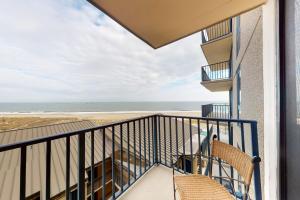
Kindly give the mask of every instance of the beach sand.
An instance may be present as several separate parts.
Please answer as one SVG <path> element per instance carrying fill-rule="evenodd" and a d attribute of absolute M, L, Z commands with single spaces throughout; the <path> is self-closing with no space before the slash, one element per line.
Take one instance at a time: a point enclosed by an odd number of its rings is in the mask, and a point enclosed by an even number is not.
<path fill-rule="evenodd" d="M 0 115 L 0 131 L 5 131 L 13 129 L 27 128 L 45 125 L 75 121 L 82 120 L 90 120 L 94 122 L 98 125 L 124 120 L 137 117 L 151 115 L 151 114 L 160 113 L 170 115 L 191 116 L 195 116 L 199 117 L 201 113 L 198 111 L 165 111 L 161 112 L 156 112 L 81 112 L 59 113 L 15 113 L 9 114 L 5 113 Z"/>

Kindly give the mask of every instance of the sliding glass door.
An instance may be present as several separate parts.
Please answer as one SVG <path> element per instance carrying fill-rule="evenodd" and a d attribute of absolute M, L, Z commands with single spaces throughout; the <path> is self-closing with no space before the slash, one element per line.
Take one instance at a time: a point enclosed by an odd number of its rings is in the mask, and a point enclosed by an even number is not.
<path fill-rule="evenodd" d="M 282 17 L 281 25 L 286 24 L 282 28 L 281 40 L 282 44 L 282 60 L 281 73 L 283 73 L 281 88 L 282 101 L 281 118 L 281 140 L 282 144 L 281 165 L 281 190 L 286 194 L 282 194 L 282 198 L 293 199 L 299 199 L 300 193 L 300 0 L 289 0 L 284 2 L 281 6 L 284 6 L 281 17 Z"/>

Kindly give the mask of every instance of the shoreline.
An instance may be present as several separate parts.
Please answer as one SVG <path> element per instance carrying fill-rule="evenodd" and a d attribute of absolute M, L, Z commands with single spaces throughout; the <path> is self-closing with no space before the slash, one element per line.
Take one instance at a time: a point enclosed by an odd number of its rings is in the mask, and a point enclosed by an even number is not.
<path fill-rule="evenodd" d="M 68 112 L 64 111 L 63 112 L 59 112 L 53 111 L 55 112 L 50 111 L 32 112 L 0 112 L 0 115 L 70 115 L 91 114 L 126 114 L 147 113 L 201 113 L 201 110 L 165 110 L 163 111 L 98 111 L 94 112 L 84 111 L 72 111 Z"/>
<path fill-rule="evenodd" d="M 38 126 L 43 125 L 48 125 L 60 123 L 76 121 L 85 120 L 89 120 L 93 122 L 97 125 L 100 125 L 113 122 L 126 120 L 153 114 L 160 113 L 169 115 L 192 116 L 200 116 L 202 111 L 176 111 L 172 110 L 170 111 L 136 111 L 100 112 L 41 112 L 19 113 L 0 113 L 0 132 L 8 130 L 23 128 L 29 128 Z"/>

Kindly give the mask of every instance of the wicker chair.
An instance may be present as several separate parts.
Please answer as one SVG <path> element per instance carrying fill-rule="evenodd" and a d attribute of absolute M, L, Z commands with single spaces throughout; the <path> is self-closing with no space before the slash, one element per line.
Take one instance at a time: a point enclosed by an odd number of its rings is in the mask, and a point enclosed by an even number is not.
<path fill-rule="evenodd" d="M 235 181 L 242 183 L 244 186 L 244 193 L 242 197 L 244 199 L 249 199 L 249 187 L 251 182 L 251 178 L 254 170 L 254 166 L 256 162 L 260 162 L 260 157 L 254 157 L 252 158 L 248 155 L 236 148 L 231 145 L 215 140 L 215 136 L 212 142 L 212 148 L 211 157 L 208 157 L 209 161 L 209 176 L 201 175 L 174 175 L 175 168 L 175 164 L 173 164 L 173 179 L 174 195 L 174 199 L 176 199 L 176 189 L 178 193 L 181 200 L 229 200 L 236 199 L 233 183 Z M 224 177 L 212 176 L 212 167 L 214 161 L 219 163 L 223 169 L 227 176 L 228 177 Z M 231 166 L 236 169 L 236 170 L 243 179 L 243 181 L 231 178 L 225 170 L 223 164 L 227 164 L 225 165 Z M 230 193 L 225 187 L 212 178 L 221 178 L 224 180 L 226 179 L 230 181 L 231 185 L 232 192 Z"/>

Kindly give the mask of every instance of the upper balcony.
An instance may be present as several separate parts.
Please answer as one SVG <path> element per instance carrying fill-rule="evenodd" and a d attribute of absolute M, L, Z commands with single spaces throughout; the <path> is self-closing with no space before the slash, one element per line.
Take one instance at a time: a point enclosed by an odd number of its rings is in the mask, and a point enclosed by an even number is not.
<path fill-rule="evenodd" d="M 231 109 L 229 104 L 205 104 L 207 105 L 202 105 L 201 114 L 202 112 L 202 117 L 216 118 L 220 118 L 227 119 L 231 118 Z"/>
<path fill-rule="evenodd" d="M 230 59 L 232 44 L 232 21 L 233 20 L 229 19 L 227 20 L 212 26 L 202 31 L 202 42 L 201 47 L 208 63 L 209 64 L 216 63 L 221 61 L 228 60 Z"/>
<path fill-rule="evenodd" d="M 154 199 L 158 200 L 173 199 L 172 170 L 173 165 L 177 174 L 200 174 L 206 176 L 210 170 L 215 175 L 214 179 L 226 188 L 233 195 L 237 195 L 244 190 L 237 184 L 233 184 L 226 178 L 231 177 L 232 181 L 239 179 L 238 172 L 227 164 L 220 161 L 208 159 L 211 154 L 210 145 L 215 135 L 217 140 L 235 147 L 240 147 L 241 151 L 253 156 L 259 156 L 257 122 L 249 120 L 241 120 L 210 118 L 175 116 L 157 114 L 90 128 L 90 126 L 78 131 L 73 131 L 63 124 L 61 130 L 70 132 L 61 132 L 56 128 L 52 127 L 53 134 L 47 134 L 49 127 L 40 127 L 33 130 L 25 130 L 3 133 L 0 145 L 0 157 L 2 165 L 0 167 L 0 182 L 5 187 L 0 194 L 0 199 L 18 199 L 22 200 L 49 199 L 53 200 L 66 199 L 92 200 L 97 199 L 121 199 L 125 200 L 146 199 Z M 255 162 L 251 188 L 251 199 L 261 200 L 260 164 Z M 23 139 L 31 136 L 31 139 Z M 13 140 L 19 137 L 19 141 Z"/>
<path fill-rule="evenodd" d="M 222 91 L 228 91 L 231 89 L 232 85 L 232 79 L 231 72 L 230 61 L 224 61 L 226 62 L 221 62 L 204 66 L 202 66 L 202 71 L 201 69 L 202 75 L 202 79 L 201 83 L 204 87 L 213 92 Z"/>

